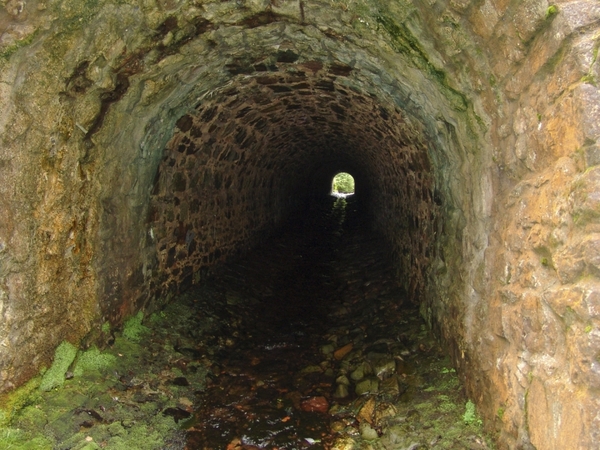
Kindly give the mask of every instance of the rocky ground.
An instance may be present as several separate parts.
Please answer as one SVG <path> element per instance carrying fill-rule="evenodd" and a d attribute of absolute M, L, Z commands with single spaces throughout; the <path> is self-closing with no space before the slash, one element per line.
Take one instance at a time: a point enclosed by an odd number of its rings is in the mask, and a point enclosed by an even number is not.
<path fill-rule="evenodd" d="M 472 403 L 465 399 L 458 379 L 440 345 L 432 336 L 417 311 L 394 282 L 384 242 L 367 228 L 354 209 L 355 200 L 339 198 L 318 206 L 310 215 L 291 224 L 285 232 L 240 261 L 218 269 L 203 284 L 187 292 L 161 312 L 144 319 L 140 315 L 130 320 L 121 331 L 105 330 L 110 345 L 102 352 L 94 348 L 84 352 L 66 348 L 55 360 L 62 360 L 12 398 L 4 421 L 10 425 L 0 430 L 0 447 L 8 449 L 277 449 L 491 449 Z"/>

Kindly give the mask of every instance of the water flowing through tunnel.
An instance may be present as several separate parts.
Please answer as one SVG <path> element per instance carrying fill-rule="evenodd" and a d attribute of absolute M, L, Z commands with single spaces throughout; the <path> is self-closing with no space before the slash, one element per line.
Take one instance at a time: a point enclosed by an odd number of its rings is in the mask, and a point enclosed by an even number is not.
<path fill-rule="evenodd" d="M 34 384 L 39 371 L 60 359 L 55 352 L 61 342 L 85 349 L 100 346 L 138 312 L 150 318 L 187 291 L 204 285 L 211 273 L 267 245 L 296 218 L 307 218 L 331 191 L 333 175 L 348 171 L 356 180 L 355 202 L 367 227 L 383 239 L 390 276 L 436 336 L 499 448 L 593 448 L 598 445 L 600 370 L 598 202 L 599 158 L 598 28 L 600 9 L 591 1 L 357 1 L 129 2 L 64 0 L 53 2 L 3 2 L 0 17 L 0 84 L 2 144 L 0 148 L 0 391 L 9 396 Z M 0 414 L 1 423 L 10 423 L 10 407 Z"/>

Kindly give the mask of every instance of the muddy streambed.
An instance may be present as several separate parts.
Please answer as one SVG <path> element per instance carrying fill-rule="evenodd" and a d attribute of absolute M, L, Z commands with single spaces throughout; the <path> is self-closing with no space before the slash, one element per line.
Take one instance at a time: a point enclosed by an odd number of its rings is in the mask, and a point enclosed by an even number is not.
<path fill-rule="evenodd" d="M 290 449 L 492 449 L 472 404 L 464 397 L 461 385 L 439 343 L 431 335 L 417 311 L 394 281 L 384 241 L 368 230 L 354 210 L 352 200 L 332 199 L 302 220 L 295 221 L 285 232 L 243 259 L 220 268 L 160 312 L 144 318 L 141 314 L 128 321 L 122 330 L 103 329 L 107 348 L 82 351 L 63 345 L 52 368 L 0 404 L 0 449 Z"/>

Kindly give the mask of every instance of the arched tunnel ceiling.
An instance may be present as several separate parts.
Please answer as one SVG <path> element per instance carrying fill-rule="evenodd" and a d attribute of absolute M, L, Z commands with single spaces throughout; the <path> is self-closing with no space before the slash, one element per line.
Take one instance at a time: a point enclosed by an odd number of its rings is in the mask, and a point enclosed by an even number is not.
<path fill-rule="evenodd" d="M 158 241 L 160 272 L 173 277 L 165 283 L 179 285 L 205 265 L 224 258 L 237 247 L 247 246 L 261 232 L 279 224 L 313 197 L 328 194 L 331 182 L 331 172 L 341 165 L 356 167 L 359 179 L 363 181 L 363 201 L 374 217 L 382 217 L 381 208 L 395 218 L 395 235 L 389 237 L 400 252 L 412 255 L 411 270 L 412 295 L 422 294 L 425 268 L 429 257 L 435 206 L 433 202 L 433 178 L 422 127 L 400 112 L 383 106 L 377 99 L 346 87 L 344 81 L 352 72 L 352 67 L 311 61 L 296 64 L 298 56 L 288 51 L 279 55 L 277 62 L 269 66 L 260 63 L 248 68 L 228 67 L 233 77 L 227 89 L 210 99 L 206 99 L 176 122 L 176 130 L 158 170 L 151 200 L 151 225 Z M 409 232 L 421 227 L 418 237 Z"/>
<path fill-rule="evenodd" d="M 198 151 L 193 158 L 172 158 L 170 164 L 177 164 L 178 173 L 166 176 L 188 186 L 197 184 L 199 175 L 185 176 L 181 164 L 208 164 L 211 180 L 223 191 L 235 175 L 225 175 L 227 160 L 245 157 L 244 167 L 254 167 L 252 186 L 261 186 L 262 211 L 256 206 L 239 206 L 236 213 L 196 211 L 200 216 L 217 218 L 227 214 L 229 224 L 218 222 L 212 226 L 229 230 L 236 220 L 239 234 L 205 244 L 193 267 L 195 273 L 199 263 L 215 262 L 251 244 L 253 236 L 277 225 L 289 212 L 290 193 L 303 183 L 314 182 L 310 172 L 322 164 L 353 164 L 364 171 L 365 184 L 383 195 L 373 195 L 370 207 L 377 227 L 387 234 L 398 260 L 400 274 L 415 274 L 404 282 L 409 292 L 420 295 L 425 291 L 424 270 L 434 252 L 430 248 L 434 222 L 431 198 L 446 199 L 446 208 L 460 211 L 448 227 L 465 226 L 465 208 L 481 210 L 484 205 L 470 191 L 491 188 L 486 177 L 467 175 L 479 171 L 490 157 L 480 150 L 484 144 L 477 139 L 486 131 L 482 121 L 470 106 L 466 96 L 450 86 L 446 75 L 435 67 L 419 43 L 408 41 L 409 30 L 398 28 L 380 16 L 373 24 L 345 23 L 342 17 L 317 14 L 315 24 L 267 10 L 262 12 L 244 11 L 245 17 L 224 23 L 222 16 L 187 19 L 170 17 L 156 27 L 160 41 L 142 47 L 142 51 L 125 57 L 116 76 L 114 89 L 86 123 L 85 144 L 105 153 L 101 158 L 109 163 L 100 168 L 127 199 L 132 219 L 147 215 L 150 187 L 154 182 L 163 153 L 176 130 L 176 123 L 208 105 L 218 105 L 218 115 L 196 140 L 198 146 L 211 146 L 210 155 Z M 182 234 L 206 235 L 203 231 L 186 224 L 168 212 L 170 225 L 158 226 L 158 236 L 169 235 L 172 243 L 161 243 L 157 263 L 145 262 L 138 268 L 118 269 L 121 274 L 133 271 L 152 285 L 156 283 L 155 264 L 163 269 L 176 261 L 176 279 L 160 279 L 161 289 L 152 291 L 151 297 L 163 294 L 177 282 L 191 278 L 190 265 L 179 267 L 185 252 L 175 251 L 172 245 L 181 245 Z M 148 241 L 148 230 L 135 225 L 116 224 L 112 215 L 119 198 L 112 191 L 106 200 L 103 230 L 113 228 L 106 245 L 113 250 L 99 264 L 101 271 L 115 272 L 120 265 L 132 265 L 128 250 L 121 258 L 118 253 L 136 240 L 142 247 L 155 244 Z M 104 310 L 122 313 L 118 292 L 102 291 L 111 299 Z M 81 72 L 72 74 L 84 80 L 94 71 L 94 60 Z M 117 179 L 124 165 L 133 167 L 130 180 Z M 127 228 L 124 245 L 114 246 L 114 236 L 124 235 L 120 228 Z M 473 237 L 482 234 L 485 224 L 473 222 Z M 476 186 L 464 186 L 464 179 L 454 175 L 461 170 Z M 249 122 L 261 114 L 270 126 L 262 133 L 260 120 Z M 234 202 L 231 192 L 214 205 Z M 424 175 L 419 170 L 436 166 L 440 169 Z M 139 152 L 123 153 L 122 148 L 140 148 Z M 253 151 L 241 151 L 240 147 L 254 145 Z M 202 114 L 217 114 L 210 106 Z M 154 221 L 157 207 L 148 212 Z M 414 232 L 418 223 L 425 227 L 418 233 Z M 101 279 L 112 279 L 113 275 L 103 273 Z M 173 194 L 166 193 L 163 205 Z M 200 229 L 207 220 L 198 220 Z M 399 185 L 393 177 L 406 181 Z M 357 32 L 362 39 L 351 38 Z M 471 157 L 478 150 L 480 158 Z"/>

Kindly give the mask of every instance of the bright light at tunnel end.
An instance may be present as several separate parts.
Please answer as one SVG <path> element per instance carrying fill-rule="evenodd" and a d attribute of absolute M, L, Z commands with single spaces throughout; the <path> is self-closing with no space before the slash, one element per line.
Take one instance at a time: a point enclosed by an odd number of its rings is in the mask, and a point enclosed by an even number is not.
<path fill-rule="evenodd" d="M 355 181 L 353 176 L 348 173 L 344 172 L 339 172 L 333 177 L 331 185 L 331 190 L 330 195 L 339 198 L 344 198 L 351 195 L 354 195 L 355 191 Z"/>

